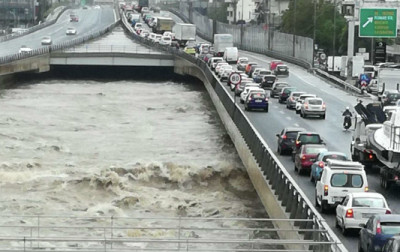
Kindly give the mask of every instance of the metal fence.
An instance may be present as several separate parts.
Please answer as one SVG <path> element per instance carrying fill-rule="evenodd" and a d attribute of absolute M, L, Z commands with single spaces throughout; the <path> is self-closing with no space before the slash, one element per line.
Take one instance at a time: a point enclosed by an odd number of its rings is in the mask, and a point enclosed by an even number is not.
<path fill-rule="evenodd" d="M 285 209 L 289 214 L 291 219 L 300 219 L 313 220 L 308 222 L 299 222 L 295 221 L 294 224 L 302 229 L 319 230 L 321 229 L 326 231 L 317 235 L 306 232 L 304 233 L 305 239 L 311 239 L 315 241 L 324 241 L 333 243 L 328 248 L 318 249 L 314 251 L 347 251 L 346 249 L 301 189 L 290 175 L 284 166 L 283 166 L 240 108 L 234 101 L 232 97 L 215 77 L 206 63 L 200 59 L 185 53 L 175 48 L 158 44 L 136 35 L 135 33 L 129 32 L 130 37 L 138 42 L 166 52 L 188 61 L 200 68 L 214 89 L 225 108 L 240 132 L 260 167 L 266 179 L 272 188 Z M 123 17 L 122 19 L 125 28 L 129 31 L 129 25 Z"/>
<path fill-rule="evenodd" d="M 289 229 L 285 230 L 275 229 L 273 223 L 280 222 L 291 223 L 296 222 L 305 223 L 312 222 L 312 220 L 302 219 L 277 219 L 233 218 L 191 218 L 187 217 L 167 218 L 136 218 L 109 216 L 101 217 L 36 216 L 1 216 L 0 233 L 0 251 L 118 251 L 243 251 L 249 252 L 262 251 L 285 251 L 283 246 L 296 245 L 306 248 L 291 251 L 309 251 L 309 246 L 313 247 L 315 251 L 323 251 L 324 247 L 335 245 L 333 241 L 315 240 L 310 239 L 306 240 L 282 240 L 276 235 L 277 231 L 294 232 L 310 232 L 309 237 L 317 237 L 327 232 L 322 229 L 301 229 L 297 230 Z"/>

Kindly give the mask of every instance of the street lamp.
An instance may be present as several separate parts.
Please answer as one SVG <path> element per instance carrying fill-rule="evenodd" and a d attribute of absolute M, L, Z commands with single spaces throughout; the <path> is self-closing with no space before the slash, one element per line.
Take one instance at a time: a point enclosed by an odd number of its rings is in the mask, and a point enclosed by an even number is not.
<path fill-rule="evenodd" d="M 334 0 L 334 9 L 333 7 L 334 16 L 333 31 L 334 29 L 333 34 L 333 49 L 332 66 L 332 73 L 334 70 L 334 65 L 335 51 L 336 29 L 336 0 Z"/>

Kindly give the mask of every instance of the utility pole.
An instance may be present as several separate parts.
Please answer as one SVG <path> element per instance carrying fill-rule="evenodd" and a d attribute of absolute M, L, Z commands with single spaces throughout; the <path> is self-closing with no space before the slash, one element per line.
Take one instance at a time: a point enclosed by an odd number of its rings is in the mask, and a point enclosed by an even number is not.
<path fill-rule="evenodd" d="M 316 1 L 318 0 L 313 0 L 314 6 L 313 24 L 313 68 L 314 66 L 315 55 L 316 48 L 315 48 L 316 32 Z"/>
<path fill-rule="evenodd" d="M 295 44 L 296 36 L 296 16 L 297 4 L 297 0 L 294 0 L 294 13 L 293 17 L 294 15 L 293 22 L 293 47 L 292 45 L 293 49 L 293 57 L 295 57 L 295 48 L 296 42 Z"/>
<path fill-rule="evenodd" d="M 334 15 L 333 32 L 333 49 L 332 66 L 332 72 L 334 71 L 335 53 L 335 46 L 336 42 L 335 44 L 336 36 L 336 0 L 334 0 L 334 9 L 333 7 Z"/>

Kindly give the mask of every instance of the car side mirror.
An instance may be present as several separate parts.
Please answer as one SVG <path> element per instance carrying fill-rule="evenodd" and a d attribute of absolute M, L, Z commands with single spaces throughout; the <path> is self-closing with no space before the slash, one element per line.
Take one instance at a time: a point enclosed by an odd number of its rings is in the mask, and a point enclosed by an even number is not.
<path fill-rule="evenodd" d="M 280 137 L 280 134 L 276 134 L 277 137 Z"/>

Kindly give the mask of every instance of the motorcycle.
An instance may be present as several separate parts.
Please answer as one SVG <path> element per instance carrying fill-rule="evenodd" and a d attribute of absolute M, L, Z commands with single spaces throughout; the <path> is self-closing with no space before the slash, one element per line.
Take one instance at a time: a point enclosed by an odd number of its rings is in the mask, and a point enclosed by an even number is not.
<path fill-rule="evenodd" d="M 350 115 L 345 115 L 344 117 L 344 121 L 343 126 L 346 131 L 352 126 L 351 117 Z"/>

